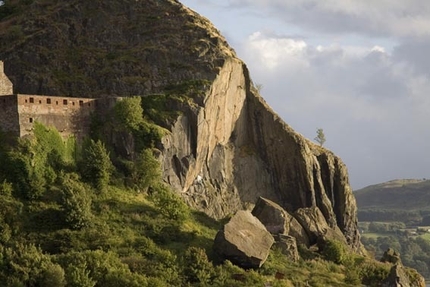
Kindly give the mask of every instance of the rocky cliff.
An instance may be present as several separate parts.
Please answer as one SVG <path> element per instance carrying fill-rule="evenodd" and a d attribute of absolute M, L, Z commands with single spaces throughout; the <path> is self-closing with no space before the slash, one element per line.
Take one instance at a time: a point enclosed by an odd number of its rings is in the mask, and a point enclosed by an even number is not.
<path fill-rule="evenodd" d="M 331 228 L 341 230 L 350 246 L 356 249 L 360 247 L 357 225 L 355 200 L 348 182 L 347 170 L 341 160 L 330 152 L 314 144 L 293 130 L 276 115 L 254 88 L 245 64 L 236 55 L 216 29 L 207 20 L 173 0 L 149 0 L 145 1 L 125 0 L 93 1 L 79 0 L 59 1 L 16 1 L 8 2 L 19 7 L 0 20 L 0 59 L 5 61 L 5 70 L 14 84 L 15 92 L 38 94 L 98 97 L 139 95 L 147 97 L 166 92 L 170 87 L 197 81 L 205 81 L 190 99 L 180 105 L 165 103 L 168 107 L 178 112 L 174 118 L 162 123 L 170 132 L 159 145 L 164 178 L 192 206 L 216 218 L 221 218 L 243 208 L 250 208 L 260 196 L 273 200 L 292 213 L 302 207 L 318 207 Z"/>

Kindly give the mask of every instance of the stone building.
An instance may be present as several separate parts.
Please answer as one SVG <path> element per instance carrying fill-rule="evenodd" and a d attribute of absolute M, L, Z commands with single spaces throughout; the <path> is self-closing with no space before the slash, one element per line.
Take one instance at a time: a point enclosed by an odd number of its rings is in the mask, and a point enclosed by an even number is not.
<path fill-rule="evenodd" d="M 13 86 L 11 82 L 4 72 L 3 62 L 0 61 L 0 129 L 8 133 L 21 137 L 31 134 L 34 122 L 39 122 L 47 126 L 52 126 L 56 128 L 63 137 L 73 134 L 79 138 L 89 133 L 91 118 L 91 113 L 94 112 L 99 103 L 99 99 L 85 98 L 80 98 L 57 96 L 31 95 L 13 93 Z"/>

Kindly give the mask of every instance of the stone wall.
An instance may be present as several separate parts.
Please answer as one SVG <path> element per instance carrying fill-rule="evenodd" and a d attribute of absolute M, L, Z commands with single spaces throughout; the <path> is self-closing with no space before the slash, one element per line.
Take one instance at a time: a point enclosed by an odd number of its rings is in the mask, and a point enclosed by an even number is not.
<path fill-rule="evenodd" d="M 53 126 L 59 131 L 61 135 L 65 137 L 73 134 L 80 138 L 88 134 L 90 129 L 91 113 L 96 110 L 97 103 L 97 99 L 48 96 L 31 95 L 17 94 L 17 103 L 19 118 L 19 124 L 20 128 L 19 133 L 21 137 L 31 133 L 33 128 L 33 123 L 37 121 L 47 126 Z"/>
<path fill-rule="evenodd" d="M 12 95 L 13 93 L 13 87 L 12 83 L 4 73 L 4 66 L 2 61 L 0 61 L 0 95 Z"/>
<path fill-rule="evenodd" d="M 19 118 L 17 104 L 17 95 L 9 95 L 7 96 L 0 96 L 0 128 L 2 131 L 9 132 L 18 137 L 20 133 L 19 122 Z"/>

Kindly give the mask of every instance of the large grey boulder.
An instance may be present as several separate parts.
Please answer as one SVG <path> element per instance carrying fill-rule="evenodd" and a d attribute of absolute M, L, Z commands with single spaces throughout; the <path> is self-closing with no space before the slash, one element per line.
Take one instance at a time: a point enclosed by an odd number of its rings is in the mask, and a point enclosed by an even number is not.
<path fill-rule="evenodd" d="M 267 259 L 270 249 L 274 242 L 272 235 L 268 232 L 262 223 L 248 211 L 238 211 L 231 219 L 216 235 L 214 243 L 214 251 L 224 260 L 228 260 L 237 265 L 244 268 L 259 268 Z"/>
<path fill-rule="evenodd" d="M 274 202 L 265 198 L 260 197 L 257 202 L 253 210 L 252 209 L 252 214 L 260 220 L 264 225 L 269 232 L 274 235 L 280 234 L 289 235 L 296 239 L 297 244 L 303 244 L 309 247 L 309 239 L 305 230 L 295 218 L 281 207 L 281 206 Z"/>
<path fill-rule="evenodd" d="M 346 243 L 346 239 L 340 230 L 337 225 L 331 227 L 327 222 L 324 216 L 318 207 L 314 207 L 297 209 L 294 215 L 297 220 L 306 231 L 309 238 L 310 245 L 316 244 L 323 245 L 328 240 L 335 240 Z"/>

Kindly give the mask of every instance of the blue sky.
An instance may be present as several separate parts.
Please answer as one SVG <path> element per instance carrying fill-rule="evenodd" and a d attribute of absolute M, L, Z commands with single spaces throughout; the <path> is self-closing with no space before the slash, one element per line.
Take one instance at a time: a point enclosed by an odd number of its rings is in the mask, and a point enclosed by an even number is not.
<path fill-rule="evenodd" d="M 280 116 L 298 132 L 311 139 L 315 137 L 317 128 L 323 128 L 327 139 L 325 146 L 341 157 L 349 169 L 350 181 L 354 189 L 398 178 L 430 178 L 430 58 L 427 54 L 430 49 L 430 2 L 418 0 L 376 0 L 372 1 L 348 0 L 183 0 L 182 3 L 210 20 L 217 27 L 248 66 L 254 82 L 263 85 L 261 94 Z"/>

